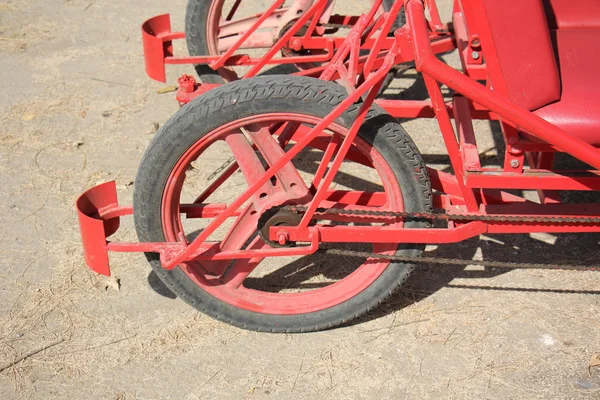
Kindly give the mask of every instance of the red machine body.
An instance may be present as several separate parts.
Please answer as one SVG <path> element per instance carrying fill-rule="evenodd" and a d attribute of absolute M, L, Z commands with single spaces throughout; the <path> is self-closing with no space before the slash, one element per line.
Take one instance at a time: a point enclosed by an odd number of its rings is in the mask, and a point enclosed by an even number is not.
<path fill-rule="evenodd" d="M 230 50 L 219 56 L 175 57 L 172 41 L 185 37 L 183 33 L 171 32 L 168 14 L 149 19 L 142 27 L 147 73 L 152 79 L 165 81 L 165 64 L 208 64 L 216 69 L 244 65 L 251 67 L 241 79 L 253 78 L 267 64 L 319 62 L 319 66 L 301 71 L 296 74 L 338 81 L 348 90 L 348 97 L 315 127 L 294 137 L 296 146 L 286 152 L 240 197 L 228 204 L 181 204 L 181 212 L 193 218 L 213 218 L 205 229 L 193 242 L 137 243 L 109 243 L 106 239 L 118 229 L 119 217 L 131 213 L 131 208 L 118 206 L 114 184 L 105 184 L 88 190 L 77 201 L 86 261 L 95 272 L 109 275 L 107 251 L 139 251 L 160 253 L 164 269 L 171 269 L 188 260 L 212 260 L 311 254 L 323 243 L 336 242 L 407 243 L 447 243 L 458 242 L 485 233 L 578 232 L 600 232 L 600 204 L 561 204 L 558 191 L 600 191 L 600 80 L 597 75 L 600 53 L 592 44 L 600 42 L 600 3 L 593 0 L 576 2 L 565 0 L 455 0 L 451 29 L 441 22 L 434 1 L 408 0 L 396 3 L 390 12 L 377 17 L 377 1 L 369 14 L 360 17 L 334 16 L 339 20 L 350 21 L 352 29 L 345 38 L 326 38 L 312 35 L 294 36 L 301 27 L 320 19 L 327 0 L 317 0 L 261 59 L 255 59 L 237 52 L 267 18 L 283 3 L 279 0 L 256 21 Z M 374 102 L 396 118 L 436 118 L 454 173 L 429 168 L 434 194 L 434 207 L 450 215 L 460 215 L 467 218 L 449 221 L 447 227 L 410 229 L 375 226 L 316 226 L 306 223 L 322 203 L 340 196 L 359 197 L 361 192 L 338 192 L 329 188 L 328 177 L 337 172 L 335 163 L 329 172 L 321 171 L 325 184 L 318 188 L 302 222 L 298 226 L 270 227 L 270 239 L 282 242 L 308 242 L 307 246 L 224 252 L 206 239 L 226 220 L 240 215 L 240 207 L 267 181 L 286 166 L 302 148 L 319 137 L 320 129 L 329 125 L 348 107 L 359 101 L 367 108 Z M 413 61 L 423 77 L 430 97 L 427 101 L 376 99 L 376 93 L 385 75 L 394 65 Z M 473 125 L 474 118 L 500 121 L 506 145 L 503 167 L 483 167 Z M 182 77 L 178 102 L 185 103 L 215 87 L 196 83 L 191 77 Z M 585 164 L 586 168 L 570 171 L 553 169 L 553 160 L 557 152 L 566 153 Z M 436 55 L 456 48 L 461 54 L 462 72 L 437 59 Z M 306 49 L 325 49 L 320 54 L 294 57 L 276 57 L 284 46 Z M 406 8 L 407 24 L 392 35 L 387 35 L 401 6 Z M 536 190 L 540 201 L 534 202 L 510 193 L 508 189 Z M 341 156 L 361 162 L 360 158 L 348 151 L 353 136 L 348 135 L 340 149 Z M 439 86 L 443 84 L 454 91 L 452 101 L 445 101 Z M 359 52 L 369 48 L 368 56 Z"/>

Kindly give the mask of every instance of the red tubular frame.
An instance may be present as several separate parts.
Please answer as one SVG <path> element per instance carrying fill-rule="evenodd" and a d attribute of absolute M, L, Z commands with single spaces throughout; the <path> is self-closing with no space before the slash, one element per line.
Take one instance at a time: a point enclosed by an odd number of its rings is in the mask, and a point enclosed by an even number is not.
<path fill-rule="evenodd" d="M 348 97 L 311 130 L 293 138 L 297 142 L 237 199 L 228 205 L 181 205 L 181 211 L 191 217 L 215 217 L 192 243 L 107 243 L 106 238 L 118 230 L 119 217 L 132 213 L 131 207 L 118 206 L 114 183 L 101 185 L 84 193 L 77 202 L 86 262 L 95 271 L 109 275 L 107 251 L 143 251 L 160 253 L 164 268 L 169 269 L 192 259 L 211 260 L 309 254 L 317 250 L 320 242 L 423 243 L 448 243 L 461 241 L 485 233 L 576 232 L 600 232 L 600 224 L 582 221 L 568 224 L 489 221 L 449 222 L 447 228 L 409 229 L 380 226 L 348 226 L 308 225 L 321 201 L 340 194 L 329 191 L 329 187 L 344 158 L 366 163 L 350 151 L 350 146 L 372 103 L 378 104 L 395 116 L 409 118 L 436 117 L 455 175 L 429 168 L 432 185 L 435 190 L 434 204 L 448 213 L 507 216 L 568 216 L 578 219 L 600 216 L 600 204 L 563 205 L 550 190 L 600 190 L 600 150 L 574 137 L 477 82 L 487 78 L 485 65 L 468 57 L 472 49 L 461 45 L 464 74 L 439 61 L 435 54 L 453 48 L 453 43 L 440 19 L 434 0 L 406 0 L 404 4 L 408 22 L 391 40 L 385 34 L 391 27 L 402 3 L 397 2 L 390 11 L 375 20 L 375 5 L 370 14 L 356 19 L 352 30 L 342 43 L 330 41 L 338 50 L 335 56 L 328 55 L 330 63 L 301 74 L 339 81 L 348 91 Z M 301 223 L 294 227 L 270 227 L 270 239 L 284 237 L 292 241 L 310 243 L 306 247 L 221 252 L 207 239 L 226 219 L 240 215 L 239 209 L 265 183 L 283 168 L 290 168 L 290 161 L 309 144 L 325 150 L 322 166 L 334 159 L 329 170 L 319 168 L 314 181 L 314 196 Z M 214 67 L 245 64 L 254 65 L 247 76 L 254 76 L 265 64 L 289 61 L 273 60 L 273 56 L 292 38 L 294 31 L 312 17 L 321 18 L 325 0 L 318 0 L 264 58 L 258 61 L 234 55 L 235 49 L 220 57 L 172 58 L 171 40 L 182 37 L 181 33 L 171 33 L 167 16 L 160 16 L 145 23 L 144 43 L 149 76 L 164 79 L 164 63 L 211 61 Z M 483 168 L 479 158 L 472 119 L 500 120 L 506 130 L 512 130 L 506 156 L 522 161 L 527 157 L 533 167 Z M 421 101 L 375 100 L 376 95 L 385 76 L 394 64 L 412 60 L 423 77 L 431 100 Z M 353 104 L 362 99 L 362 104 L 355 122 L 343 141 L 334 138 L 327 142 L 321 132 Z M 552 152 L 565 152 L 589 165 L 596 170 L 570 171 L 551 171 Z M 504 189 L 534 189 L 540 192 L 540 204 L 497 190 Z M 478 33 L 468 32 L 455 8 L 456 36 L 470 44 Z M 451 102 L 445 102 L 439 84 L 446 85 L 457 93 Z M 539 139 L 539 143 L 522 140 L 517 131 L 525 131 Z M 359 57 L 359 51 L 366 46 L 373 50 L 369 56 Z M 201 88 L 185 97 L 186 102 L 202 92 Z M 428 22 L 425 16 L 425 3 L 429 9 L 432 20 Z M 297 38 L 305 44 L 320 38 Z M 224 177 L 238 167 L 234 164 L 224 172 Z M 339 219 L 351 221 L 351 216 L 338 215 Z M 272 12 L 279 6 L 280 0 L 267 11 Z M 378 28 L 380 33 L 377 38 L 371 38 Z M 188 92 L 196 86 L 186 84 Z M 347 192 L 348 199 L 358 194 Z M 251 33 L 242 36 L 241 42 L 249 37 Z M 484 16 L 472 15 L 482 21 Z M 456 132 L 451 119 L 456 121 Z"/>
<path fill-rule="evenodd" d="M 454 90 L 502 117 L 520 130 L 527 131 L 540 139 L 573 156 L 595 168 L 600 170 L 600 150 L 578 138 L 571 136 L 566 132 L 536 115 L 522 108 L 445 64 L 436 58 L 432 50 L 427 28 L 423 3 L 419 0 L 408 0 L 406 4 L 407 19 L 410 26 L 413 39 L 413 46 L 417 70 Z"/>
<path fill-rule="evenodd" d="M 338 49 L 343 45 L 345 38 L 309 36 L 309 31 L 302 37 L 294 37 L 294 34 L 310 21 L 310 27 L 314 27 L 320 20 L 328 4 L 328 0 L 315 0 L 310 8 L 306 10 L 291 28 L 275 42 L 267 53 L 262 58 L 253 58 L 245 54 L 235 54 L 243 45 L 251 40 L 252 35 L 258 30 L 263 22 L 274 14 L 284 0 L 276 0 L 240 38 L 236 43 L 223 54 L 216 56 L 178 57 L 174 55 L 173 41 L 186 38 L 184 32 L 172 32 L 169 14 L 158 15 L 144 22 L 142 26 L 142 40 L 144 48 L 146 72 L 149 77 L 160 82 L 166 82 L 166 64 L 208 64 L 214 69 L 230 66 L 249 66 L 253 67 L 242 78 L 249 78 L 257 75 L 264 66 L 276 64 L 297 64 L 322 63 L 330 61 Z M 437 54 L 454 49 L 453 39 L 447 31 L 432 32 L 432 37 L 439 38 L 433 46 Z M 286 44 L 309 50 L 325 50 L 325 54 L 308 55 L 289 57 L 275 57 Z M 370 68 L 379 68 L 383 60 L 384 52 L 390 49 L 395 43 L 394 38 L 383 36 L 377 45 L 378 50 L 376 60 L 372 60 Z M 330 19 L 339 22 L 354 25 L 359 17 L 334 15 Z M 374 19 L 382 0 L 374 0 L 369 15 L 369 22 Z M 322 71 L 322 66 L 298 73 L 300 75 L 318 76 Z M 373 49 L 376 39 L 365 40 L 361 47 L 363 49 Z M 438 22 L 432 22 L 432 26 L 442 26 L 434 1 L 430 1 L 434 10 L 433 15 L 437 15 Z M 396 63 L 411 61 L 404 57 Z"/>

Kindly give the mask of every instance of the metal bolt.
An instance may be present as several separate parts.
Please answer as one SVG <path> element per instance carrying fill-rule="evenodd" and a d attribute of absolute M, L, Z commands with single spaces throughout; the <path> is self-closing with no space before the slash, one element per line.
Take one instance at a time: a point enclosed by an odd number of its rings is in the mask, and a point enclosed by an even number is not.
<path fill-rule="evenodd" d="M 516 168 L 518 168 L 520 165 L 519 161 L 515 159 L 512 159 L 510 163 L 511 167 Z"/>
<path fill-rule="evenodd" d="M 196 81 L 195 78 L 189 75 L 183 74 L 178 80 L 179 87 L 182 92 L 187 93 L 193 93 L 195 90 Z"/>
<path fill-rule="evenodd" d="M 291 43 L 291 46 L 293 50 L 297 51 L 301 50 L 302 46 L 302 40 L 300 39 L 293 39 Z"/>
<path fill-rule="evenodd" d="M 523 148 L 521 144 L 517 143 L 516 143 L 509 146 L 509 153 L 516 156 L 521 155 L 523 152 Z"/>
<path fill-rule="evenodd" d="M 287 232 L 280 232 L 278 235 L 278 241 L 280 245 L 285 245 L 289 238 Z"/>
<path fill-rule="evenodd" d="M 473 51 L 472 54 L 472 58 L 475 60 L 479 59 L 480 55 L 478 51 Z"/>

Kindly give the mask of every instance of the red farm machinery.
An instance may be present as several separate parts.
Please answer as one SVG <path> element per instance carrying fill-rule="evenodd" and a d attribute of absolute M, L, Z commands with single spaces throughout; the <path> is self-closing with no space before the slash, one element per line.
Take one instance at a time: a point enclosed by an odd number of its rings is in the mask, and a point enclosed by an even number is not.
<path fill-rule="evenodd" d="M 77 205 L 86 262 L 97 273 L 110 275 L 108 252 L 144 252 L 156 273 L 177 296 L 210 316 L 248 329 L 279 332 L 304 332 L 334 327 L 368 312 L 392 294 L 420 262 L 467 265 L 477 263 L 471 260 L 425 257 L 425 245 L 460 242 L 484 234 L 600 232 L 600 204 L 562 202 L 560 193 L 600 191 L 600 82 L 596 66 L 600 59 L 600 2 L 593 0 L 454 0 L 451 23 L 443 23 L 434 0 L 371 1 L 367 12 L 359 16 L 334 14 L 333 0 L 276 0 L 262 13 L 239 16 L 247 1 L 189 0 L 185 33 L 172 31 L 168 14 L 145 21 L 142 31 L 147 73 L 154 80 L 166 81 L 166 64 L 194 64 L 199 80 L 187 75 L 180 77 L 177 98 L 183 107 L 158 131 L 144 155 L 136 178 L 133 206 L 119 206 L 114 181 L 91 188 L 78 199 Z M 414 142 L 398 121 L 419 118 L 435 119 L 452 168 L 443 170 L 428 166 Z M 404 65 L 416 67 L 429 95 L 427 99 L 397 99 L 380 97 L 393 72 Z M 498 167 L 483 165 L 473 120 L 498 121 L 504 143 Z M 106 240 L 119 229 L 120 218 L 133 213 L 139 243 L 125 243 Z M 288 287 L 289 277 L 306 267 L 301 260 L 312 256 L 310 268 L 323 268 L 302 290 Z M 274 288 L 251 283 L 252 276 L 261 268 L 281 283 Z M 594 266 L 527 264 L 516 261 L 508 266 L 523 268 L 556 268 L 592 270 Z M 568 154 L 581 167 L 564 171 L 555 167 L 557 154 Z M 260 75 L 266 66 L 295 65 L 295 71 L 282 75 Z M 462 65 L 458 70 L 446 64 L 437 55 L 457 50 Z M 176 56 L 174 42 L 186 38 L 190 56 Z M 522 197 L 517 191 L 536 192 L 536 199 Z M 341 257 L 353 266 L 330 261 Z M 196 175 L 210 178 L 193 181 Z"/>

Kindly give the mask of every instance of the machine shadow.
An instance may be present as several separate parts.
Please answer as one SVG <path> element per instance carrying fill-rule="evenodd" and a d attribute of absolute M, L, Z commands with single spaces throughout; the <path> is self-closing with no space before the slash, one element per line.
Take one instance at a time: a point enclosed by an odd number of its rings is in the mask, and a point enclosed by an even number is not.
<path fill-rule="evenodd" d="M 450 258 L 472 259 L 477 254 L 479 260 L 525 263 L 545 263 L 566 265 L 571 264 L 595 266 L 600 258 L 598 246 L 600 242 L 600 234 L 563 234 L 547 236 L 554 244 L 526 235 L 493 235 L 473 239 L 460 243 L 440 246 L 434 251 L 424 253 L 428 256 Z M 379 307 L 359 319 L 348 324 L 352 325 L 380 318 L 423 300 L 444 288 L 451 288 L 475 290 L 508 291 L 540 293 L 575 294 L 585 294 L 600 295 L 600 291 L 581 290 L 566 290 L 561 288 L 525 287 L 507 285 L 499 286 L 467 284 L 463 281 L 491 278 L 511 272 L 511 268 L 486 268 L 468 269 L 463 266 L 429 264 L 425 263 L 418 266 L 396 294 L 392 296 Z M 458 279 L 464 280 L 459 283 L 451 283 Z M 478 265 L 478 261 L 473 261 L 473 265 Z"/>
<path fill-rule="evenodd" d="M 177 297 L 165 284 L 158 276 L 154 271 L 151 271 L 147 277 L 147 281 L 151 289 L 161 296 L 166 297 L 172 299 L 176 299 Z"/>

